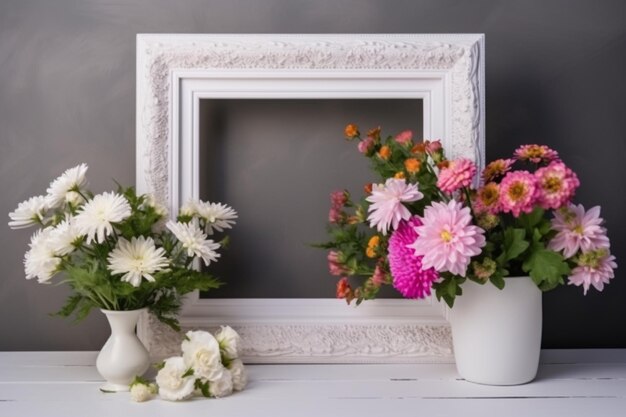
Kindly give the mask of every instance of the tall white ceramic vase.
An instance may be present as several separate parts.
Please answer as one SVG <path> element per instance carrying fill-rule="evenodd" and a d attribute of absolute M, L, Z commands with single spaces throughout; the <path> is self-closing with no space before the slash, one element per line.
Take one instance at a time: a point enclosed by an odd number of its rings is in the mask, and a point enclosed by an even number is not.
<path fill-rule="evenodd" d="M 514 385 L 527 383 L 534 379 L 538 368 L 541 342 L 542 320 L 542 303 L 541 292 L 529 277 L 513 277 L 505 279 L 505 289 L 500 290 L 490 283 L 483 285 L 467 280 L 463 285 L 463 294 L 456 299 L 450 315 L 455 359 L 458 372 L 465 380 L 481 384 L 496 385 Z"/>
<path fill-rule="evenodd" d="M 96 367 L 101 376 L 105 378 L 106 383 L 100 388 L 104 391 L 110 392 L 129 391 L 129 385 L 135 377 L 143 375 L 150 365 L 149 353 L 137 336 L 135 330 L 140 316 L 147 308 L 129 311 L 121 311 L 101 310 L 106 316 L 111 328 L 111 335 L 101 350 L 97 358 Z"/>

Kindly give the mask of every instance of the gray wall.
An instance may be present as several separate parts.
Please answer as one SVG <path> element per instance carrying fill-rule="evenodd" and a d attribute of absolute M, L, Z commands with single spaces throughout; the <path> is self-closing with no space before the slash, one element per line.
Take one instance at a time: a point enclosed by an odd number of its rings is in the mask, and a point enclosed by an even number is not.
<path fill-rule="evenodd" d="M 0 213 L 10 212 L 19 201 L 44 190 L 49 180 L 67 167 L 82 161 L 88 163 L 95 192 L 111 188 L 111 176 L 126 184 L 134 182 L 134 84 L 135 34 L 142 32 L 309 32 L 482 32 L 486 34 L 487 102 L 487 158 L 507 155 L 519 144 L 528 141 L 543 142 L 558 148 L 564 158 L 578 173 L 583 184 L 578 199 L 586 205 L 601 204 L 610 229 L 614 252 L 621 261 L 626 253 L 624 238 L 626 177 L 625 148 L 626 1 L 583 1 L 409 0 L 405 1 L 373 0 L 350 1 L 330 0 L 303 1 L 285 0 L 153 0 L 102 1 L 90 0 L 3 0 L 0 4 Z M 103 319 L 96 314 L 78 327 L 46 315 L 58 307 L 67 294 L 65 288 L 44 286 L 24 280 L 21 261 L 29 233 L 12 231 L 0 226 L 0 264 L 4 268 L 0 284 L 0 350 L 22 350 L 99 349 L 108 333 Z M 593 292 L 583 298 L 580 288 L 565 287 L 544 296 L 544 347 L 626 347 L 626 285 L 624 272 L 620 271 L 602 295 Z"/>

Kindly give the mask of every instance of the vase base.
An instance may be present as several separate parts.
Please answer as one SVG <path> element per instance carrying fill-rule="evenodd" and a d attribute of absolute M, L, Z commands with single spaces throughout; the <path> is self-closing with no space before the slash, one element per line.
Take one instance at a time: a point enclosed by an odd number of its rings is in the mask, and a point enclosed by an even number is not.
<path fill-rule="evenodd" d="M 504 381 L 500 382 L 484 381 L 468 379 L 464 378 L 465 381 L 471 383 L 480 385 L 493 386 L 511 386 L 524 385 L 530 383 L 536 378 L 534 377 L 530 379 L 526 379 L 518 381 Z"/>
<path fill-rule="evenodd" d="M 108 383 L 103 384 L 100 388 L 101 391 L 106 393 L 125 392 L 129 391 L 130 389 L 129 385 L 112 383 L 106 382 Z"/>

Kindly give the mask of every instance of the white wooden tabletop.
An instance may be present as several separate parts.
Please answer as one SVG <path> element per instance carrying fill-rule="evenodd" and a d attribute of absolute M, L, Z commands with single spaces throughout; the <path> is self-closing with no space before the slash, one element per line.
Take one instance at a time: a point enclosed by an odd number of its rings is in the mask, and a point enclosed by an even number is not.
<path fill-rule="evenodd" d="M 626 416 L 626 350 L 587 350 L 583 351 L 544 351 L 538 377 L 534 382 L 521 386 L 497 387 L 474 384 L 460 379 L 453 364 L 367 365 L 249 365 L 250 383 L 246 390 L 222 399 L 197 399 L 176 403 L 156 399 L 145 403 L 132 403 L 128 393 L 104 394 L 98 390 L 102 380 L 94 368 L 96 352 L 0 352 L 0 417 L 24 417 L 177 416 L 250 417 L 254 416 L 289 417 L 312 416 L 381 416 L 385 417 L 418 416 L 496 416 L 500 417 L 533 416 L 586 416 Z"/>

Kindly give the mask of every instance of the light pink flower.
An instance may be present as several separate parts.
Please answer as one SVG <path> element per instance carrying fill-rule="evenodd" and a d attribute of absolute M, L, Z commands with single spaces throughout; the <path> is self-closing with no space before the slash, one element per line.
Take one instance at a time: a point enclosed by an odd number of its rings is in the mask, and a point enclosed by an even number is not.
<path fill-rule="evenodd" d="M 580 205 L 570 205 L 554 212 L 554 217 L 551 222 L 553 230 L 557 231 L 556 235 L 549 243 L 548 248 L 555 251 L 562 251 L 564 256 L 567 258 L 573 257 L 580 249 L 584 252 L 610 247 L 610 242 L 606 234 L 606 230 L 602 225 L 604 221 L 600 216 L 600 206 L 596 206 L 585 212 L 584 206 Z"/>
<path fill-rule="evenodd" d="M 518 217 L 521 212 L 530 213 L 533 209 L 537 185 L 535 176 L 527 171 L 514 171 L 507 173 L 500 184 L 500 206 L 502 211 L 507 213 L 511 212 L 514 217 Z"/>
<path fill-rule="evenodd" d="M 437 185 L 444 193 L 451 193 L 464 187 L 470 186 L 473 180 L 477 170 L 476 165 L 469 159 L 462 158 L 456 160 L 450 161 L 447 168 L 442 169 L 439 174 Z"/>
<path fill-rule="evenodd" d="M 544 145 L 531 144 L 529 145 L 524 145 L 520 147 L 516 150 L 514 154 L 517 159 L 523 161 L 529 161 L 533 163 L 537 164 L 541 162 L 549 162 L 559 159 L 558 152 Z"/>
<path fill-rule="evenodd" d="M 422 256 L 415 256 L 409 246 L 414 243 L 418 237 L 415 227 L 422 225 L 418 217 L 414 216 L 407 221 L 402 221 L 389 239 L 388 256 L 390 268 L 393 279 L 393 286 L 406 298 L 424 298 L 430 295 L 433 282 L 439 278 L 438 274 L 433 268 L 423 269 L 422 264 Z"/>
<path fill-rule="evenodd" d="M 569 203 L 573 197 L 580 183 L 576 174 L 561 161 L 553 161 L 547 167 L 543 167 L 534 172 L 537 179 L 538 192 L 537 201 L 540 206 L 545 209 L 557 209 Z"/>
<path fill-rule="evenodd" d="M 339 276 L 344 275 L 347 271 L 339 261 L 339 252 L 335 251 L 330 251 L 327 257 L 329 269 L 331 275 Z"/>
<path fill-rule="evenodd" d="M 471 224 L 472 219 L 469 207 L 463 207 L 461 203 L 451 200 L 448 204 L 435 202 L 424 210 L 424 216 L 420 219 L 423 224 L 414 228 L 419 237 L 409 247 L 413 248 L 415 256 L 423 256 L 422 263 L 422 269 L 435 268 L 439 273 L 447 271 L 457 275 L 464 276 L 472 257 L 481 253 L 481 249 L 486 243 L 483 229 Z"/>
<path fill-rule="evenodd" d="M 582 254 L 578 262 L 580 264 L 573 269 L 571 275 L 568 279 L 568 285 L 583 286 L 585 296 L 591 284 L 597 291 L 603 291 L 604 284 L 608 284 L 611 279 L 614 278 L 614 271 L 617 267 L 614 256 L 610 255 L 609 251 L 605 249 Z"/>
<path fill-rule="evenodd" d="M 402 204 L 417 201 L 423 198 L 423 194 L 419 192 L 417 184 L 409 184 L 403 179 L 388 178 L 384 184 L 373 184 L 371 195 L 366 198 L 368 202 L 372 203 L 368 210 L 370 213 L 368 219 L 371 227 L 376 227 L 379 232 L 386 235 L 390 227 L 396 229 L 401 220 L 407 220 L 411 215 L 410 211 Z"/>
<path fill-rule="evenodd" d="M 360 141 L 359 142 L 357 146 L 360 153 L 366 154 L 370 152 L 373 148 L 375 141 L 374 137 L 369 136 L 364 139 Z"/>
<path fill-rule="evenodd" d="M 405 130 L 396 135 L 394 139 L 398 143 L 403 144 L 407 144 L 411 143 L 413 136 L 413 134 L 411 130 Z"/>

